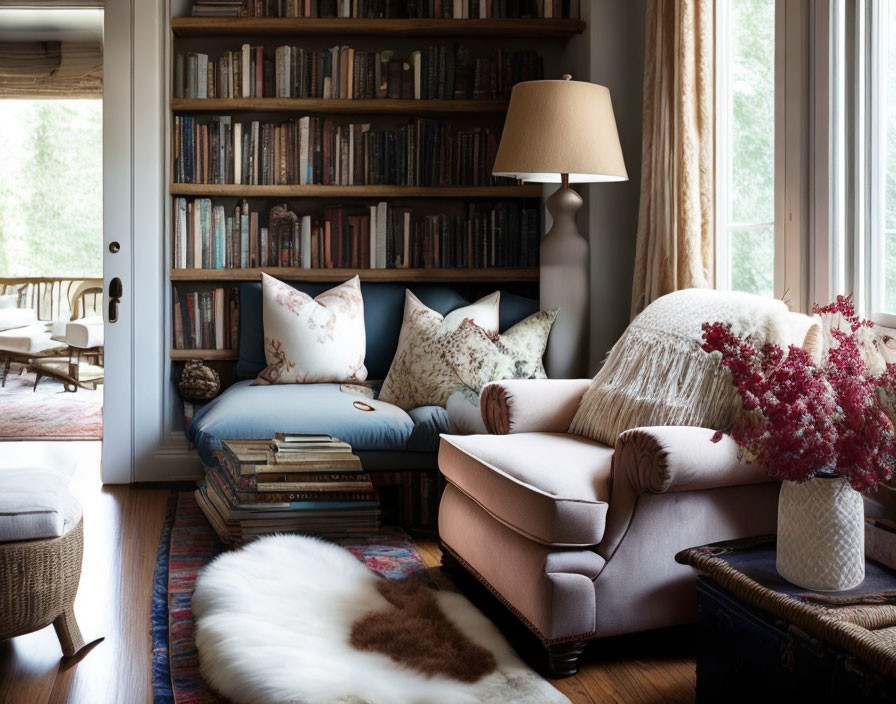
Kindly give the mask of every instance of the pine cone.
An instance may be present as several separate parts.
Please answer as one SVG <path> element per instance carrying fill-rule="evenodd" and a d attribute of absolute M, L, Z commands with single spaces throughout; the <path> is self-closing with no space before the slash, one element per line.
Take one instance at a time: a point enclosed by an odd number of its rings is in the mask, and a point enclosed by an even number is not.
<path fill-rule="evenodd" d="M 220 389 L 220 380 L 217 372 L 203 364 L 202 360 L 190 360 L 185 365 L 178 385 L 182 398 L 188 401 L 206 401 L 215 397 Z"/>

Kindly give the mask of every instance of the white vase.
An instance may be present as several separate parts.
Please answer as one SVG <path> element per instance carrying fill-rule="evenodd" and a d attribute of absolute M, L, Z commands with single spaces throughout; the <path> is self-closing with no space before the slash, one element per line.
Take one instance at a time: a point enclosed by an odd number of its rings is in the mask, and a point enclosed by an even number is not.
<path fill-rule="evenodd" d="M 778 506 L 776 567 L 781 576 L 797 586 L 818 591 L 838 591 L 852 588 L 864 581 L 865 571 L 864 538 L 864 506 L 861 494 L 851 488 L 847 480 L 838 476 L 817 476 L 803 484 L 787 481 L 782 482 Z"/>

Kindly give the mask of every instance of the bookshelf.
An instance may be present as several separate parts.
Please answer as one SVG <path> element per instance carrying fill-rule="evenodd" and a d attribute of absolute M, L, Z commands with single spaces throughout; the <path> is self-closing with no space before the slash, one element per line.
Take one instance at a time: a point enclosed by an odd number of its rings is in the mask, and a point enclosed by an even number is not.
<path fill-rule="evenodd" d="M 239 36 L 244 37 L 338 37 L 347 36 L 415 38 L 454 37 L 524 38 L 567 40 L 584 30 L 585 22 L 575 19 L 369 19 L 347 18 L 289 18 L 256 17 L 234 18 L 181 17 L 172 19 L 171 28 L 175 37 Z"/>
<path fill-rule="evenodd" d="M 219 98 L 201 99 L 173 98 L 170 103 L 171 111 L 177 113 L 200 113 L 204 112 L 225 113 L 250 112 L 264 113 L 279 112 L 384 115 L 444 115 L 490 113 L 505 113 L 508 104 L 508 100 L 476 99 L 429 100 L 399 99 L 346 99 L 253 97 L 223 99 Z"/>
<path fill-rule="evenodd" d="M 262 272 L 275 277 L 296 282 L 342 282 L 356 275 L 363 281 L 390 282 L 489 282 L 497 284 L 504 282 L 537 282 L 539 277 L 538 267 L 513 267 L 462 269 L 458 268 L 354 269 L 332 268 L 310 269 L 287 267 L 253 267 L 236 269 L 172 269 L 169 273 L 171 281 L 258 281 Z"/>
<path fill-rule="evenodd" d="M 419 51 L 434 43 L 469 44 L 477 57 L 506 42 L 510 51 L 562 47 L 562 42 L 583 31 L 585 23 L 575 19 L 398 19 L 231 17 L 171 17 L 172 72 L 175 53 L 204 52 L 212 59 L 245 43 L 264 46 L 265 57 L 284 43 L 319 49 L 356 40 L 361 50 Z M 463 213 L 465 204 L 482 203 L 486 209 L 501 203 L 541 204 L 541 185 L 465 185 L 431 186 L 299 184 L 258 185 L 252 184 L 176 182 L 173 168 L 169 191 L 172 203 L 178 198 L 207 199 L 232 209 L 234 202 L 250 202 L 252 210 L 263 214 L 273 205 L 286 201 L 289 208 L 300 214 L 333 206 L 360 207 L 382 201 L 426 214 Z M 174 124 L 176 116 L 194 116 L 198 122 L 227 114 L 233 120 L 283 121 L 306 115 L 351 121 L 354 116 L 378 126 L 419 118 L 500 129 L 508 98 L 472 97 L 451 99 L 278 97 L 258 97 L 194 98 L 174 97 L 173 79 L 168 113 L 172 160 L 175 164 Z M 341 282 L 356 275 L 368 282 L 434 282 L 521 287 L 538 285 L 538 266 L 494 266 L 486 268 L 303 268 L 279 266 L 232 268 L 193 268 L 169 268 L 170 286 L 183 290 L 206 290 L 259 280 L 262 272 L 293 282 Z M 175 349 L 172 343 L 169 357 L 174 361 L 196 358 L 227 365 L 237 358 L 235 349 Z M 175 229 L 173 212 L 170 220 L 169 245 Z M 173 266 L 170 252 L 167 266 Z M 180 2 L 181 11 L 189 5 Z"/>
<path fill-rule="evenodd" d="M 351 186 L 314 184 L 310 185 L 245 185 L 223 184 L 194 184 L 172 183 L 169 192 L 174 196 L 209 196 L 251 198 L 280 197 L 307 198 L 359 198 L 364 199 L 381 198 L 489 198 L 494 199 L 517 198 L 531 199 L 540 197 L 542 192 L 541 186 L 446 186 L 438 187 L 416 186 L 368 185 Z"/>
<path fill-rule="evenodd" d="M 229 214 L 246 207 L 261 228 L 270 220 L 270 251 L 276 252 L 270 208 L 284 203 L 299 216 L 319 217 L 326 209 L 345 208 L 349 215 L 386 201 L 389 211 L 409 211 L 419 220 L 432 217 L 461 218 L 466 222 L 501 209 L 536 212 L 525 221 L 530 228 L 534 220 L 539 234 L 543 233 L 541 185 L 492 185 L 408 186 L 390 185 L 380 175 L 362 180 L 376 185 L 336 185 L 351 181 L 302 177 L 300 185 L 294 175 L 246 179 L 240 185 L 209 168 L 200 178 L 221 183 L 177 182 L 196 179 L 177 169 L 176 126 L 185 116 L 207 124 L 226 115 L 233 121 L 284 124 L 305 116 L 342 124 L 369 123 L 371 130 L 391 130 L 416 119 L 454 125 L 458 131 L 480 127 L 498 135 L 508 104 L 507 91 L 468 90 L 471 83 L 478 86 L 478 72 L 465 91 L 444 91 L 383 92 L 364 93 L 365 98 L 270 97 L 274 95 L 338 95 L 338 91 L 269 93 L 268 76 L 264 75 L 265 90 L 253 89 L 250 94 L 266 97 L 175 97 L 175 82 L 172 76 L 168 115 L 171 156 L 169 182 L 169 250 L 165 255 L 170 291 L 183 303 L 184 292 L 215 293 L 215 306 L 232 303 L 225 293 L 242 282 L 259 281 L 263 272 L 286 281 L 314 284 L 336 284 L 357 275 L 365 282 L 456 284 L 467 292 L 490 292 L 496 288 L 536 296 L 541 271 L 538 266 L 478 266 L 483 261 L 468 254 L 441 262 L 465 262 L 469 267 L 445 268 L 433 255 L 424 259 L 433 267 L 419 268 L 420 259 L 389 261 L 388 268 L 346 268 L 334 255 L 331 268 L 247 265 L 242 268 L 200 268 L 200 260 L 207 267 L 282 261 L 276 258 L 241 258 L 241 249 L 226 242 L 223 251 L 230 252 L 223 263 L 193 254 L 187 260 L 183 244 L 199 240 L 179 240 L 179 251 L 174 246 L 178 199 L 191 199 L 195 214 L 196 200 L 205 199 Z M 473 59 L 489 59 L 493 50 L 524 53 L 531 50 L 543 57 L 545 78 L 564 74 L 564 42 L 584 30 L 585 23 L 574 19 L 351 19 L 250 17 L 173 17 L 170 22 L 172 55 L 170 65 L 174 73 L 176 54 L 193 52 L 207 54 L 209 63 L 245 44 L 264 47 L 265 59 L 286 43 L 315 53 L 346 44 L 361 52 L 393 52 L 403 60 L 434 45 L 441 49 L 463 45 Z M 384 472 L 378 487 L 384 507 L 391 506 L 394 520 L 412 529 L 433 529 L 439 493 L 437 471 L 429 466 L 401 474 Z M 234 382 L 237 349 L 174 349 L 174 319 L 172 315 L 170 360 L 174 366 L 197 357 L 219 372 L 224 387 Z M 394 179 L 403 183 L 482 183 L 491 180 L 480 171 L 478 178 Z M 517 246 L 505 246 L 505 258 L 484 259 L 487 263 L 533 264 Z M 519 219 L 501 221 L 507 228 L 527 232 Z M 243 95 L 231 86 L 225 91 L 208 91 L 208 95 Z M 189 1 L 176 2 L 180 14 L 189 12 Z M 202 337 L 198 346 L 214 345 L 215 338 Z M 182 84 L 177 95 L 202 95 L 206 92 L 185 92 Z M 446 146 L 446 164 L 457 156 Z M 413 94 L 441 99 L 408 99 Z M 279 185 L 245 184 L 248 180 Z M 441 230 L 443 244 L 448 231 Z"/>

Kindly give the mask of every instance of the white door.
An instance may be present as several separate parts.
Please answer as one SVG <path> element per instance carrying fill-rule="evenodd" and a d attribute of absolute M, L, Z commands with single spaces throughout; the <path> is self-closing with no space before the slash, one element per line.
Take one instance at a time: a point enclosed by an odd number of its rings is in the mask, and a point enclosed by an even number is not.
<path fill-rule="evenodd" d="M 104 433 L 103 444 L 103 480 L 106 484 L 158 479 L 158 453 L 163 441 L 163 388 L 166 373 L 167 339 L 164 330 L 164 307 L 165 263 L 163 253 L 163 205 L 164 183 L 162 126 L 165 104 L 162 55 L 165 0 L 105 0 L 104 33 L 104 279 L 106 288 Z M 120 285 L 117 303 L 108 297 Z"/>
<path fill-rule="evenodd" d="M 106 5 L 104 23 L 103 188 L 105 339 L 104 419 L 102 475 L 104 483 L 127 483 L 133 481 L 132 396 L 132 279 L 133 243 L 132 208 L 132 124 L 130 2 L 111 2 Z M 110 297 L 110 293 L 119 293 L 117 302 Z M 111 291 L 114 279 L 120 291 Z"/>

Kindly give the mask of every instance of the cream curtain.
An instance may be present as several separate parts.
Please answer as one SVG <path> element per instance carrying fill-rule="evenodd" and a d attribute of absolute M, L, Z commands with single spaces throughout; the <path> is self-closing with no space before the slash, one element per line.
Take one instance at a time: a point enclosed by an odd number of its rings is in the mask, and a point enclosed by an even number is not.
<path fill-rule="evenodd" d="M 632 317 L 660 295 L 685 288 L 711 286 L 713 257 L 713 42 L 714 0 L 648 0 L 646 34 L 640 203 L 632 303 Z"/>

